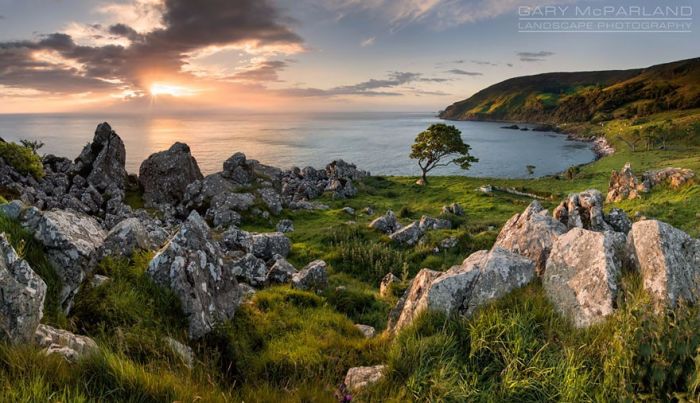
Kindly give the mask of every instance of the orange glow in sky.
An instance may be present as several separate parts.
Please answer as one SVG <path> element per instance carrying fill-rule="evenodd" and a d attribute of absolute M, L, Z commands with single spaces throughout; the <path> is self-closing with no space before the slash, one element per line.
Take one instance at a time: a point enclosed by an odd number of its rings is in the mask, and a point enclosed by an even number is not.
<path fill-rule="evenodd" d="M 196 90 L 189 88 L 175 85 L 160 83 L 153 83 L 150 87 L 149 91 L 152 96 L 167 95 L 175 97 L 180 97 L 193 96 L 198 92 Z"/>

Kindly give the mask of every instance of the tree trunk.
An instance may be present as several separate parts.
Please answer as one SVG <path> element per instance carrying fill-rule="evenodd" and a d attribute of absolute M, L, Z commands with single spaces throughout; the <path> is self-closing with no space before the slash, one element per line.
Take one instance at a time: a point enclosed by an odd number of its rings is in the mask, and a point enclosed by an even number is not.
<path fill-rule="evenodd" d="M 422 179 L 424 184 L 427 184 L 428 183 L 427 178 L 427 171 L 423 170 L 422 175 Z"/>

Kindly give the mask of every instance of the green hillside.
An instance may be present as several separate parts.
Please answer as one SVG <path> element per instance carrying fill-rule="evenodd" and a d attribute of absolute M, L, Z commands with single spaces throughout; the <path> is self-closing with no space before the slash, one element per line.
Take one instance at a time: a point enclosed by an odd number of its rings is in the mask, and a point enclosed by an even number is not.
<path fill-rule="evenodd" d="M 467 99 L 450 105 L 440 114 L 441 118 L 453 120 L 475 120 L 520 121 L 557 124 L 579 122 L 600 122 L 620 118 L 640 117 L 671 110 L 682 110 L 700 107 L 700 57 L 639 69 L 584 72 L 550 73 L 512 78 L 484 89 Z"/>

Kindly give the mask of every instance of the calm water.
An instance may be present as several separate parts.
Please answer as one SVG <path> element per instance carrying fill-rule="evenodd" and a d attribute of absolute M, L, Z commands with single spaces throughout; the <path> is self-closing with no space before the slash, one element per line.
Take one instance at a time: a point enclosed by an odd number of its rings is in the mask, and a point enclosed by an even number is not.
<path fill-rule="evenodd" d="M 70 115 L 0 115 L 0 136 L 7 140 L 38 139 L 46 143 L 41 152 L 74 158 L 91 139 L 97 123 L 107 120 L 125 142 L 127 151 L 127 170 L 137 173 L 140 163 L 152 153 L 167 148 L 176 140 L 189 144 L 204 174 L 220 170 L 223 161 L 235 152 L 242 151 L 249 157 L 278 167 L 307 166 L 322 167 L 331 160 L 341 158 L 375 174 L 388 175 L 419 175 L 419 170 L 415 162 L 408 158 L 411 143 L 417 134 L 431 124 L 441 121 L 430 114 L 410 113 L 328 113 L 324 114 L 270 115 L 207 115 L 149 116 L 115 115 L 86 116 Z M 526 165 L 535 165 L 535 176 L 557 173 L 572 165 L 589 162 L 595 157 L 588 144 L 568 140 L 563 136 L 550 133 L 501 129 L 502 124 L 485 122 L 449 122 L 461 129 L 464 140 L 472 146 L 472 153 L 481 160 L 468 171 L 468 175 L 485 177 L 527 177 Z M 466 174 L 461 169 L 451 166 L 434 170 L 436 174 Z"/>

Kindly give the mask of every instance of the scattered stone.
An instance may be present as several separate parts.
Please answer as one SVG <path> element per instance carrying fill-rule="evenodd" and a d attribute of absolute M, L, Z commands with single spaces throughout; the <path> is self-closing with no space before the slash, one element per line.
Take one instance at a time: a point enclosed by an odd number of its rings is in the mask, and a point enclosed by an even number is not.
<path fill-rule="evenodd" d="M 635 199 L 641 196 L 641 193 L 649 192 L 649 188 L 640 183 L 631 168 L 631 165 L 628 161 L 619 172 L 612 170 L 608 191 L 606 198 L 606 202 L 617 202 L 629 199 Z"/>
<path fill-rule="evenodd" d="M 248 253 L 241 258 L 231 263 L 231 271 L 236 278 L 253 286 L 261 286 L 265 284 L 267 277 L 267 268 L 265 262 L 252 254 Z"/>
<path fill-rule="evenodd" d="M 34 335 L 34 339 L 37 345 L 46 349 L 46 355 L 57 354 L 62 355 L 68 362 L 75 362 L 87 355 L 97 353 L 99 348 L 93 339 L 86 336 L 77 335 L 65 330 L 57 329 L 47 325 L 41 324 L 36 329 Z"/>
<path fill-rule="evenodd" d="M 192 349 L 188 346 L 176 340 L 171 337 L 165 337 L 164 340 L 173 352 L 180 358 L 187 368 L 192 368 L 194 364 L 194 353 Z"/>
<path fill-rule="evenodd" d="M 443 229 L 451 229 L 451 224 L 450 220 L 444 219 L 439 219 L 433 218 L 425 215 L 420 218 L 419 226 L 422 231 L 436 230 Z"/>
<path fill-rule="evenodd" d="M 363 334 L 365 338 L 371 338 L 375 336 L 376 334 L 376 330 L 374 327 L 362 324 L 355 324 L 354 326 Z"/>
<path fill-rule="evenodd" d="M 607 231 L 613 229 L 604 221 L 603 208 L 603 201 L 602 194 L 597 190 L 591 189 L 577 194 L 572 194 L 555 209 L 553 213 L 554 218 L 566 225 L 569 229 L 576 228 L 582 228 L 597 231 Z"/>
<path fill-rule="evenodd" d="M 453 204 L 443 206 L 441 210 L 442 214 L 452 214 L 458 216 L 463 216 L 465 212 L 464 211 L 460 204 L 456 203 L 451 203 Z"/>
<path fill-rule="evenodd" d="M 328 287 L 328 278 L 326 270 L 326 263 L 322 260 L 315 260 L 296 273 L 292 277 L 292 287 L 298 289 L 310 291 L 321 291 Z"/>
<path fill-rule="evenodd" d="M 343 207 L 342 211 L 347 214 L 351 216 L 354 216 L 355 214 L 355 210 L 353 208 L 346 206 L 347 207 Z"/>
<path fill-rule="evenodd" d="M 693 171 L 689 169 L 679 168 L 668 168 L 645 172 L 643 175 L 643 182 L 648 184 L 650 188 L 666 182 L 672 189 L 677 189 L 684 185 L 693 179 L 695 175 Z"/>
<path fill-rule="evenodd" d="M 195 159 L 191 154 L 189 146 L 183 143 L 177 142 L 166 151 L 157 152 L 148 157 L 141 165 L 139 172 L 139 181 L 144 191 L 143 198 L 146 205 L 153 206 L 163 203 L 175 205 L 182 201 L 188 185 L 203 178 L 202 174 Z"/>
<path fill-rule="evenodd" d="M 695 240 L 684 232 L 666 223 L 654 220 L 645 220 L 634 223 L 628 236 L 628 250 L 633 263 L 641 274 L 644 288 L 649 291 L 659 307 L 674 307 L 682 300 L 692 304 L 700 299 L 700 240 Z"/>
<path fill-rule="evenodd" d="M 377 230 L 384 233 L 389 234 L 393 233 L 401 229 L 401 225 L 398 220 L 393 211 L 389 210 L 384 215 L 377 218 L 370 223 L 369 227 Z"/>
<path fill-rule="evenodd" d="M 280 220 L 276 226 L 276 230 L 279 232 L 284 233 L 294 232 L 294 226 L 292 220 L 286 219 L 282 219 L 284 220 Z"/>
<path fill-rule="evenodd" d="M 403 244 L 411 246 L 416 244 L 424 234 L 424 231 L 421 227 L 419 221 L 415 221 L 410 224 L 402 228 L 395 232 L 390 235 L 390 239 L 400 244 Z"/>
<path fill-rule="evenodd" d="M 267 273 L 267 283 L 272 284 L 285 284 L 291 282 L 294 275 L 297 271 L 295 267 L 284 258 L 278 255 L 275 262 L 272 266 Z"/>
<path fill-rule="evenodd" d="M 345 385 L 349 391 L 356 392 L 368 386 L 377 382 L 383 378 L 386 367 L 385 365 L 378 365 L 376 366 L 358 367 L 350 368 L 347 373 L 344 382 Z"/>
<path fill-rule="evenodd" d="M 389 273 L 383 277 L 380 283 L 380 287 L 379 288 L 381 297 L 386 297 L 392 294 L 392 288 L 393 284 L 397 283 L 401 280 L 392 273 Z"/>
<path fill-rule="evenodd" d="M 456 247 L 458 244 L 458 239 L 455 237 L 450 237 L 443 239 L 440 243 L 440 247 L 443 249 L 450 249 Z"/>
<path fill-rule="evenodd" d="M 494 190 L 492 185 L 484 185 L 478 188 L 479 193 L 480 192 L 486 194 L 492 194 Z"/>
<path fill-rule="evenodd" d="M 222 259 L 223 254 L 216 242 L 212 240 L 210 229 L 198 213 L 194 210 L 183 224 L 180 230 L 151 261 L 147 272 L 156 284 L 171 289 L 181 302 L 183 312 L 189 320 L 189 339 L 198 339 L 211 331 L 217 322 L 232 318 L 237 307 L 240 296 L 240 290 L 232 272 L 225 269 Z"/>
<path fill-rule="evenodd" d="M 282 232 L 277 232 L 273 233 L 267 233 L 253 234 L 248 238 L 244 238 L 242 244 L 246 251 L 254 255 L 259 258 L 266 260 L 272 259 L 276 255 L 287 257 L 291 249 L 291 241 Z"/>
<path fill-rule="evenodd" d="M 624 253 L 626 237 L 622 234 L 611 232 L 596 232 L 579 228 L 575 228 L 557 238 L 552 248 L 543 277 L 543 285 L 549 298 L 560 313 L 571 319 L 575 327 L 585 327 L 601 322 L 605 317 L 613 312 L 618 289 L 618 284 Z"/>
<path fill-rule="evenodd" d="M 12 200 L 14 201 L 0 205 L 0 213 L 6 217 L 11 219 L 15 219 L 15 220 L 19 218 L 22 211 L 26 209 L 26 205 L 20 200 Z"/>
<path fill-rule="evenodd" d="M 368 216 L 370 216 L 374 215 L 374 209 L 370 207 L 365 207 L 362 211 L 362 213 Z"/>
<path fill-rule="evenodd" d="M 30 341 L 43 315 L 43 306 L 47 288 L 46 284 L 32 269 L 27 262 L 19 257 L 6 238 L 5 233 L 0 233 L 0 340 L 15 344 L 24 343 Z"/>
<path fill-rule="evenodd" d="M 272 188 L 263 188 L 256 190 L 265 205 L 267 206 L 269 210 L 273 215 L 277 215 L 281 213 L 283 209 L 281 197 L 279 193 Z"/>
<path fill-rule="evenodd" d="M 92 278 L 90 285 L 94 288 L 98 287 L 112 280 L 110 279 L 112 278 L 103 275 L 95 274 Z"/>

